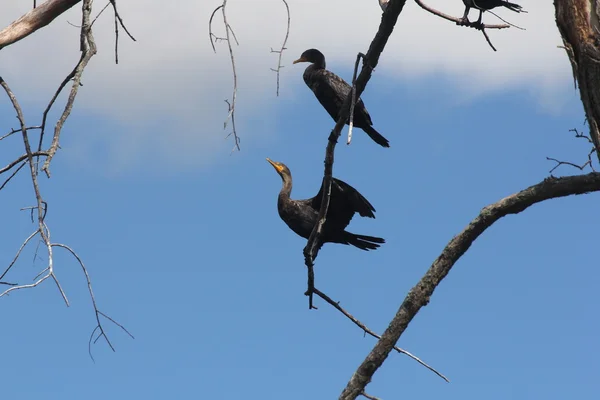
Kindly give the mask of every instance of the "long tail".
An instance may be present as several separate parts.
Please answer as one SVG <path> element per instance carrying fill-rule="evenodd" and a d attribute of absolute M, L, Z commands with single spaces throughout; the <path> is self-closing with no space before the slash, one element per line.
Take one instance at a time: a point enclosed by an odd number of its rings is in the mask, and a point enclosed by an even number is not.
<path fill-rule="evenodd" d="M 382 244 L 386 241 L 382 238 L 363 235 L 359 235 L 346 232 L 346 236 L 345 238 L 348 244 L 352 245 L 362 250 L 374 250 L 378 248 Z"/>
<path fill-rule="evenodd" d="M 364 124 L 366 125 L 364 126 L 359 127 L 366 133 L 367 133 L 372 140 L 383 147 L 390 147 L 389 142 L 388 140 L 375 130 L 372 126 Z"/>
<path fill-rule="evenodd" d="M 503 6 L 515 12 L 519 13 L 521 12 L 525 12 L 520 5 L 506 1 L 505 0 Z"/>

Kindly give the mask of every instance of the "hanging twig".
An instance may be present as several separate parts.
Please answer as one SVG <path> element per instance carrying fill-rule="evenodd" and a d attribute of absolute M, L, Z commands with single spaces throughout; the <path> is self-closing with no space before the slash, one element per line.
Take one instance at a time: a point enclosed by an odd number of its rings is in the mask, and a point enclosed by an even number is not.
<path fill-rule="evenodd" d="M 226 10 L 227 0 L 223 0 L 223 3 L 214 10 L 209 20 L 209 39 L 214 52 L 216 53 L 215 43 L 218 41 L 225 41 L 227 44 L 230 56 L 233 76 L 233 90 L 231 102 L 228 100 L 224 100 L 228 106 L 228 115 L 224 122 L 224 129 L 226 129 L 229 121 L 231 120 L 232 130 L 226 137 L 234 136 L 234 145 L 233 150 L 240 150 L 240 139 L 237 133 L 235 122 L 235 112 L 237 93 L 237 75 L 234 55 L 232 45 L 232 37 L 238 46 L 239 44 L 232 28 L 227 21 Z M 212 21 L 214 16 L 218 10 L 222 10 L 223 21 L 225 32 L 225 37 L 219 37 L 212 33 Z"/>
<path fill-rule="evenodd" d="M 286 0 L 282 0 L 286 8 L 287 18 L 287 23 L 286 34 L 282 45 L 279 50 L 274 50 L 271 47 L 271 53 L 278 53 L 278 64 L 276 69 L 271 68 L 272 71 L 276 72 L 277 76 L 277 82 L 276 95 L 279 96 L 280 82 L 280 72 L 283 67 L 281 63 L 282 61 L 282 57 L 283 51 L 287 49 L 286 46 L 289 35 L 290 29 L 290 12 L 288 4 Z"/>

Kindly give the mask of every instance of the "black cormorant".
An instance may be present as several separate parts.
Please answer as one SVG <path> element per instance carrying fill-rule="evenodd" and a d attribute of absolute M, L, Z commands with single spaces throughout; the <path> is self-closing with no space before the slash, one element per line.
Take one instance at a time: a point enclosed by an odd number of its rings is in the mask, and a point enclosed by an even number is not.
<path fill-rule="evenodd" d="M 352 245 L 363 250 L 374 250 L 386 241 L 381 238 L 350 233 L 345 230 L 356 212 L 363 217 L 375 218 L 373 206 L 354 188 L 339 179 L 332 178 L 331 194 L 329 207 L 324 227 L 321 245 L 326 242 Z M 300 236 L 308 239 L 317 221 L 322 199 L 323 185 L 315 197 L 304 200 L 294 200 L 290 198 L 292 187 L 292 178 L 291 173 L 287 166 L 282 163 L 266 159 L 272 165 L 281 177 L 283 182 L 278 198 L 278 211 L 281 218 L 294 232 Z"/>
<path fill-rule="evenodd" d="M 351 86 L 340 77 L 326 69 L 326 63 L 324 55 L 318 49 L 309 49 L 302 53 L 301 57 L 293 62 L 295 64 L 301 62 L 308 62 L 313 63 L 304 70 L 303 78 L 306 84 L 314 93 L 320 103 L 334 120 L 337 121 L 341 109 L 346 98 L 351 92 Z M 354 113 L 353 124 L 367 133 L 373 141 L 384 147 L 389 147 L 389 141 L 385 138 L 372 127 L 372 121 L 370 116 L 364 105 L 363 101 L 359 99 L 354 108 Z"/>
<path fill-rule="evenodd" d="M 463 23 L 469 23 L 468 14 L 471 8 L 475 8 L 479 10 L 479 17 L 476 24 L 481 24 L 482 14 L 485 11 L 501 6 L 505 7 L 513 11 L 518 13 L 525 12 L 520 5 L 503 0 L 462 0 L 465 5 L 465 12 L 462 18 Z"/>

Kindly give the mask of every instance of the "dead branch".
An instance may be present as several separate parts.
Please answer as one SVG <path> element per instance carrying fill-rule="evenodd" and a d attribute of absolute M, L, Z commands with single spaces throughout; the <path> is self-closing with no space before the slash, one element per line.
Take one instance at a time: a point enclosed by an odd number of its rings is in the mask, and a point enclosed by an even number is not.
<path fill-rule="evenodd" d="M 344 309 L 340 305 L 325 294 L 314 287 L 314 293 L 320 297 L 339 311 L 349 319 L 356 325 L 360 328 L 367 334 L 378 339 L 381 339 L 381 336 L 375 333 L 371 330 L 365 325 Z M 419 363 L 449 383 L 449 379 L 420 359 L 409 352 L 401 348 L 394 346 L 393 348 L 398 352 L 406 355 Z"/>
<path fill-rule="evenodd" d="M 278 53 L 278 64 L 276 69 L 271 68 L 272 71 L 276 72 L 277 76 L 277 84 L 276 95 L 279 96 L 280 82 L 280 72 L 283 67 L 281 63 L 282 59 L 282 54 L 287 48 L 285 47 L 289 36 L 290 28 L 290 12 L 288 4 L 286 0 L 282 0 L 286 8 L 287 16 L 287 25 L 286 34 L 284 38 L 283 44 L 279 50 L 274 50 L 271 47 L 271 53 Z"/>
<path fill-rule="evenodd" d="M 96 54 L 97 50 L 91 27 L 91 22 L 92 0 L 83 0 L 82 25 L 80 37 L 80 51 L 82 52 L 80 60 L 70 75 L 72 74 L 73 83 L 64 109 L 55 126 L 53 138 L 45 161 L 41 170 L 46 173 L 47 177 L 50 177 L 49 167 L 52 159 L 58 149 L 60 134 L 63 126 L 70 114 L 81 83 L 81 78 L 84 70 L 91 58 Z M 42 141 L 42 137 L 40 137 L 40 142 Z M 58 96 L 57 94 L 54 99 Z"/>
<path fill-rule="evenodd" d="M 545 158 L 550 161 L 553 161 L 557 164 L 548 172 L 551 174 L 559 167 L 562 165 L 566 165 L 574 167 L 582 171 L 588 166 L 589 166 L 592 171 L 597 172 L 593 165 L 592 159 L 592 155 L 595 151 L 595 146 L 593 145 L 593 141 L 589 136 L 579 132 L 576 128 L 568 130 L 574 133 L 575 133 L 575 138 L 580 138 L 585 139 L 588 143 L 592 144 L 591 150 L 587 153 L 587 161 L 583 164 L 580 165 L 572 162 L 565 161 L 561 161 L 555 158 L 547 157 Z"/>
<path fill-rule="evenodd" d="M 234 140 L 234 146 L 232 150 L 240 150 L 240 139 L 236 131 L 235 118 L 235 110 L 237 94 L 237 74 L 234 55 L 232 45 L 232 37 L 238 46 L 239 44 L 232 28 L 228 23 L 226 13 L 227 0 L 223 0 L 223 3 L 214 10 L 209 20 L 209 39 L 215 53 L 216 53 L 215 43 L 219 41 L 223 41 L 227 43 L 231 62 L 233 77 L 233 90 L 231 102 L 228 100 L 224 100 L 228 106 L 228 115 L 224 122 L 224 129 L 226 129 L 229 121 L 231 120 L 232 132 L 227 135 L 226 137 L 233 136 Z M 221 10 L 223 18 L 223 23 L 225 30 L 225 37 L 219 37 L 212 33 L 212 21 L 214 16 L 218 10 Z"/>
<path fill-rule="evenodd" d="M 16 133 L 21 132 L 21 129 L 10 129 L 12 130 L 8 133 L 0 137 L 0 141 L 9 137 Z M 41 126 L 30 126 L 32 127 L 28 127 L 25 129 L 30 130 L 41 129 Z"/>
<path fill-rule="evenodd" d="M 0 32 L 0 50 L 26 37 L 49 24 L 57 17 L 68 10 L 82 0 L 48 0 L 40 6 L 34 8 L 26 14 L 22 16 Z"/>
<path fill-rule="evenodd" d="M 93 330 L 88 345 L 88 350 L 90 357 L 94 360 L 91 350 L 92 339 L 96 331 L 100 332 L 98 337 L 94 340 L 94 344 L 99 338 L 103 338 L 114 353 L 115 349 L 110 341 L 102 324 L 100 318 L 102 316 L 119 327 L 129 335 L 133 339 L 135 339 L 133 335 L 122 325 L 117 322 L 116 321 L 100 311 L 97 306 L 96 300 L 92 288 L 92 284 L 87 270 L 82 260 L 73 249 L 66 245 L 58 243 L 52 243 L 51 247 L 59 247 L 64 249 L 71 253 L 71 254 L 79 263 L 86 278 L 88 289 L 96 317 L 97 325 Z"/>
<path fill-rule="evenodd" d="M 0 280 L 8 274 L 22 254 L 23 250 L 32 239 L 39 235 L 41 244 L 47 251 L 47 266 L 28 284 L 1 283 L 11 286 L 0 293 L 0 298 L 14 291 L 36 287 L 51 277 L 68 307 L 69 302 L 57 276 L 54 264 L 53 248 L 58 247 L 68 250 L 80 264 L 86 278 L 90 295 L 96 316 L 97 324 L 93 334 L 98 331 L 100 335 L 95 339 L 104 338 L 111 349 L 114 349 L 100 321 L 100 315 L 124 330 L 127 334 L 132 336 L 124 327 L 98 309 L 87 270 L 79 256 L 67 245 L 50 242 L 50 231 L 45 221 L 47 210 L 47 204 L 43 198 L 39 188 L 37 163 L 33 158 L 46 157 L 42 170 L 50 177 L 49 166 L 52 158 L 59 147 L 59 140 L 62 128 L 71 111 L 80 86 L 83 72 L 92 56 L 96 53 L 96 47 L 92 33 L 91 26 L 92 0 L 83 0 L 82 9 L 82 22 L 80 32 L 80 46 L 81 56 L 76 66 L 67 76 L 59 86 L 43 113 L 42 118 L 42 124 L 38 126 L 27 127 L 24 115 L 17 98 L 4 80 L 0 76 L 0 84 L 9 98 L 17 115 L 20 127 L 1 137 L 0 141 L 18 132 L 21 133 L 25 149 L 25 154 L 15 159 L 6 166 L 0 170 L 0 175 L 12 171 L 12 173 L 0 187 L 0 191 L 25 165 L 29 165 L 30 175 L 36 200 L 36 206 L 21 208 L 31 211 L 32 222 L 36 222 L 37 228 L 21 245 L 15 256 L 0 276 Z M 64 109 L 56 123 L 51 144 L 48 149 L 42 150 L 44 135 L 48 114 L 62 90 L 73 80 L 70 93 Z M 66 4 L 65 1 L 50 0 L 34 10 L 39 13 L 47 12 L 58 12 L 59 8 L 53 8 L 48 11 L 48 5 Z M 40 133 L 37 151 L 32 151 L 28 130 L 39 129 Z M 33 17 L 32 11 L 13 24 L 8 28 L 27 26 L 28 18 L 45 18 L 45 15 Z M 115 0 L 110 0 L 115 13 L 115 24 L 119 23 L 133 41 L 134 39 L 124 26 L 123 21 L 117 11 Z M 32 28 L 30 33 L 43 26 L 39 24 Z M 56 16 L 55 14 L 46 24 L 52 21 Z M 79 1 L 72 1 L 73 5 Z M 35 251 L 36 258 L 38 250 Z"/>
<path fill-rule="evenodd" d="M 539 183 L 483 208 L 479 215 L 460 233 L 451 240 L 420 281 L 409 292 L 381 338 L 355 372 L 341 395 L 340 400 L 354 399 L 362 393 L 376 371 L 383 363 L 406 328 L 422 307 L 427 305 L 436 288 L 446 276 L 454 265 L 465 253 L 480 235 L 497 221 L 507 215 L 520 213 L 533 205 L 551 199 L 600 191 L 600 173 L 593 172 L 586 175 L 574 176 L 559 178 L 550 177 Z"/>
<path fill-rule="evenodd" d="M 123 29 L 132 41 L 137 41 L 128 30 L 125 25 L 122 18 L 118 12 L 116 2 L 116 0 L 110 0 L 110 4 L 112 5 L 114 14 L 115 38 L 115 46 L 114 50 L 115 54 L 115 63 L 118 64 L 118 49 L 119 29 L 119 25 Z"/>

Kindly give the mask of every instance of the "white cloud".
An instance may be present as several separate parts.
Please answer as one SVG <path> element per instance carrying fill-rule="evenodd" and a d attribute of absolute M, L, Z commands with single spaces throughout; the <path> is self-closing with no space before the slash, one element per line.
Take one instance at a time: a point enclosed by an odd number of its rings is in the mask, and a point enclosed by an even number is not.
<path fill-rule="evenodd" d="M 81 114 L 93 114 L 123 127 L 94 139 L 107 141 L 118 166 L 143 159 L 135 150 L 184 165 L 197 163 L 194 158 L 210 161 L 208 155 L 224 145 L 227 152 L 232 143 L 224 143 L 223 121 L 226 115 L 225 99 L 231 96 L 231 73 L 226 45 L 217 43 L 217 54 L 213 54 L 208 37 L 208 18 L 220 0 L 180 0 L 167 7 L 163 1 L 131 0 L 118 2 L 120 12 L 127 26 L 138 41 L 132 43 L 121 30 L 119 65 L 114 64 L 114 28 L 110 7 L 97 22 L 94 29 L 99 51 L 84 74 L 84 84 L 70 126 L 81 126 Z M 559 104 L 561 91 L 572 88 L 569 66 L 554 22 L 554 8 L 550 2 L 520 0 L 528 14 L 517 14 L 505 9 L 496 11 L 504 18 L 528 29 L 524 32 L 513 28 L 489 33 L 499 52 L 492 52 L 480 32 L 454 25 L 426 12 L 409 0 L 381 60 L 377 72 L 391 79 L 404 80 L 430 79 L 440 76 L 455 83 L 462 97 L 473 98 L 492 91 L 528 87 L 545 106 Z M 282 76 L 284 98 L 277 100 L 274 95 L 276 55 L 268 52 L 281 44 L 285 30 L 285 8 L 280 0 L 229 0 L 228 17 L 241 44 L 235 48 L 239 82 L 239 123 L 254 110 L 295 95 L 290 87 L 301 84 L 302 68 L 291 68 L 291 61 L 307 48 L 316 47 L 324 52 L 333 70 L 351 66 L 358 51 L 366 51 L 379 25 L 381 10 L 375 0 L 288 0 L 292 15 L 291 31 Z M 0 71 L 21 97 L 42 107 L 78 58 L 78 29 L 66 23 L 80 24 L 79 4 L 47 27 L 22 41 L 0 51 Z M 0 25 L 5 26 L 28 10 L 26 2 L 4 2 L 0 7 Z M 460 0 L 428 0 L 428 4 L 446 13 L 461 17 L 464 7 Z M 244 132 L 246 142 L 266 133 L 270 129 L 252 129 Z M 213 22 L 217 32 L 223 33 L 221 13 L 217 13 Z M 497 20 L 487 13 L 483 19 L 490 24 Z M 471 19 L 478 14 L 472 10 Z"/>

